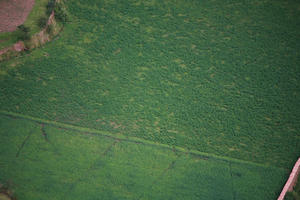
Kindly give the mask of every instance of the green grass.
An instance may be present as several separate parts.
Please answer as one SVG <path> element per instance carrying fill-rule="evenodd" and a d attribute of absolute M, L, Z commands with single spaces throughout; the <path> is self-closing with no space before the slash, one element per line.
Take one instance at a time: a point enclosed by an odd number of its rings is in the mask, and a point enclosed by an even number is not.
<path fill-rule="evenodd" d="M 2 131 L 0 135 L 6 144 L 13 147 L 3 146 L 1 160 L 9 159 L 3 167 L 2 181 L 12 179 L 17 183 L 16 195 L 29 199 L 62 199 L 64 194 L 70 199 L 85 199 L 85 191 L 93 199 L 99 195 L 105 199 L 216 199 L 269 199 L 275 199 L 281 190 L 290 170 L 300 154 L 300 59 L 299 27 L 300 17 L 300 3 L 292 0 L 241 1 L 153 0 L 67 0 L 67 6 L 70 20 L 59 37 L 44 46 L 20 57 L 0 63 L 0 113 L 18 113 L 12 116 L 28 119 L 17 121 L 12 135 Z M 27 128 L 33 130 L 26 146 L 30 151 L 24 159 L 15 158 L 17 149 L 30 133 L 22 134 Z M 41 134 L 40 126 L 31 121 L 47 122 L 45 128 L 58 146 L 47 143 Z M 110 152 L 112 157 L 95 158 L 95 154 L 99 155 L 117 139 L 122 141 L 116 143 Z M 98 159 L 103 170 L 88 173 Z M 214 159 L 197 159 L 189 152 L 196 152 Z M 92 136 L 54 127 L 74 128 L 80 132 L 93 133 Z M 134 141 L 143 141 L 141 145 L 126 141 L 127 137 Z M 174 171 L 166 170 L 175 159 Z M 1 123 L 1 129 L 9 126 L 9 122 Z M 157 166 L 148 169 L 152 162 Z M 103 140 L 103 135 L 112 136 Z M 30 180 L 31 184 L 21 184 Z M 146 144 L 159 144 L 154 147 Z M 173 146 L 177 154 L 171 151 Z M 242 161 L 232 162 L 237 159 Z"/>
<path fill-rule="evenodd" d="M 261 166 L 254 164 L 240 162 L 229 159 L 219 159 L 213 156 L 202 156 L 176 151 L 156 145 L 148 145 L 144 143 L 137 143 L 109 137 L 99 134 L 93 134 L 80 131 L 64 129 L 51 125 L 43 124 L 25 119 L 8 117 L 1 114 L 0 119 L 0 181 L 10 187 L 17 199 L 27 200 L 38 199 L 70 199 L 74 200 L 91 199 L 111 200 L 116 199 L 204 199 L 274 199 L 280 191 L 280 187 L 284 182 L 287 171 L 279 168 Z"/>
<path fill-rule="evenodd" d="M 29 35 L 31 36 L 40 31 L 41 29 L 38 25 L 38 20 L 42 17 L 46 15 L 46 6 L 48 2 L 48 0 L 35 0 L 35 2 L 34 6 L 32 10 L 29 14 L 24 24 L 25 26 L 30 28 L 30 29 Z M 17 30 L 13 32 L 8 32 L 0 33 L 0 40 L 2 40 L 2 42 L 0 44 L 0 49 L 7 47 L 17 42 L 18 40 L 19 30 Z"/>
<path fill-rule="evenodd" d="M 30 56 L 1 63 L 0 92 L 1 109 L 43 118 L 145 139 L 165 144 L 183 147 L 209 153 L 289 168 L 299 156 L 300 104 L 299 59 L 298 26 L 300 16 L 297 2 L 268 2 L 254 1 L 241 3 L 224 1 L 220 2 L 176 1 L 75 1 L 69 0 L 67 4 L 71 21 L 65 28 L 59 39 L 41 49 L 33 51 Z"/>

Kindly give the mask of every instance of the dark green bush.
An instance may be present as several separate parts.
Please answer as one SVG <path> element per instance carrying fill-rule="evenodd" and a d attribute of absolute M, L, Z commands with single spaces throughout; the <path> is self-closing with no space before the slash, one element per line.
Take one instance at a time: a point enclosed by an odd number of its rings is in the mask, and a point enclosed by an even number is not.
<path fill-rule="evenodd" d="M 30 32 L 30 28 L 22 24 L 23 25 L 19 25 L 17 28 L 21 31 L 26 33 Z"/>
<path fill-rule="evenodd" d="M 300 198 L 299 194 L 298 194 L 294 191 L 290 192 L 287 192 L 285 196 L 284 200 L 300 200 Z"/>
<path fill-rule="evenodd" d="M 18 26 L 19 33 L 18 34 L 18 39 L 21 40 L 25 41 L 29 39 L 30 38 L 29 31 L 30 33 L 30 28 L 25 26 L 26 25 L 22 25 Z"/>
<path fill-rule="evenodd" d="M 44 16 L 40 18 L 39 18 L 38 22 L 37 22 L 39 27 L 42 29 L 46 27 L 48 19 Z"/>
<path fill-rule="evenodd" d="M 67 16 L 67 12 L 65 7 L 63 3 L 57 3 L 55 7 L 55 17 L 57 20 L 58 21 L 62 22 L 63 24 L 67 22 L 68 18 Z"/>
<path fill-rule="evenodd" d="M 48 17 L 52 12 L 54 10 L 55 4 L 55 0 L 49 0 L 49 1 L 46 7 L 46 13 Z"/>
<path fill-rule="evenodd" d="M 284 200 L 295 200 L 292 192 L 287 192 L 285 196 Z"/>
<path fill-rule="evenodd" d="M 299 175 L 297 183 L 294 188 L 294 190 L 300 197 L 300 177 Z"/>

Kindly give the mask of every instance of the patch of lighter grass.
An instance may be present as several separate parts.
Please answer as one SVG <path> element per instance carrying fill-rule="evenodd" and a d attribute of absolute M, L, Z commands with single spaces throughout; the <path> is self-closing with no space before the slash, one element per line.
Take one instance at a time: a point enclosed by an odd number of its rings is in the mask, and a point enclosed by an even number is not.
<path fill-rule="evenodd" d="M 4 76 L 7 75 L 7 71 L 5 70 L 0 70 L 0 76 Z"/>
<path fill-rule="evenodd" d="M 12 199 L 7 196 L 7 195 L 0 193 L 0 200 L 10 200 Z"/>
<path fill-rule="evenodd" d="M 37 22 L 41 17 L 45 16 L 46 10 L 46 6 L 48 2 L 48 0 L 35 0 L 35 2 L 34 6 L 32 10 L 29 14 L 24 24 L 26 26 L 30 28 L 30 35 L 32 35 L 40 31 L 40 27 L 39 27 Z"/>

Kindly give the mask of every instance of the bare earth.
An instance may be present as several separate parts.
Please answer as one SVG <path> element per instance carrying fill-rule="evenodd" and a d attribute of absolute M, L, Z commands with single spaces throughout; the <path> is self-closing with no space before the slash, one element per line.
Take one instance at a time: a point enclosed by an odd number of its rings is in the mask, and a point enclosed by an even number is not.
<path fill-rule="evenodd" d="M 32 9 L 34 5 L 34 0 L 0 0 L 0 33 L 3 32 L 10 32 L 14 31 L 17 27 L 18 26 L 24 23 L 28 15 Z"/>

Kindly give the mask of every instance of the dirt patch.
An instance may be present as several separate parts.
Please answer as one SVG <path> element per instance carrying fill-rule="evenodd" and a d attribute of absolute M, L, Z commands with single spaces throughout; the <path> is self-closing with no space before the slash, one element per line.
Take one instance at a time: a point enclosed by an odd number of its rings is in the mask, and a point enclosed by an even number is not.
<path fill-rule="evenodd" d="M 18 52 L 23 51 L 25 48 L 24 42 L 20 41 L 16 43 L 15 43 L 13 47 L 14 50 Z"/>
<path fill-rule="evenodd" d="M 24 23 L 28 15 L 32 9 L 34 5 L 35 0 L 0 0 L 0 28 L 0 33 L 3 32 L 11 32 L 15 30 L 16 30 L 17 26 L 18 26 Z"/>
<path fill-rule="evenodd" d="M 13 195 L 12 191 L 11 191 L 5 186 L 1 184 L 0 185 L 0 200 L 15 200 L 17 199 L 13 197 Z"/>
<path fill-rule="evenodd" d="M 0 193 L 0 200 L 11 200 L 11 198 L 7 195 L 3 193 Z"/>

